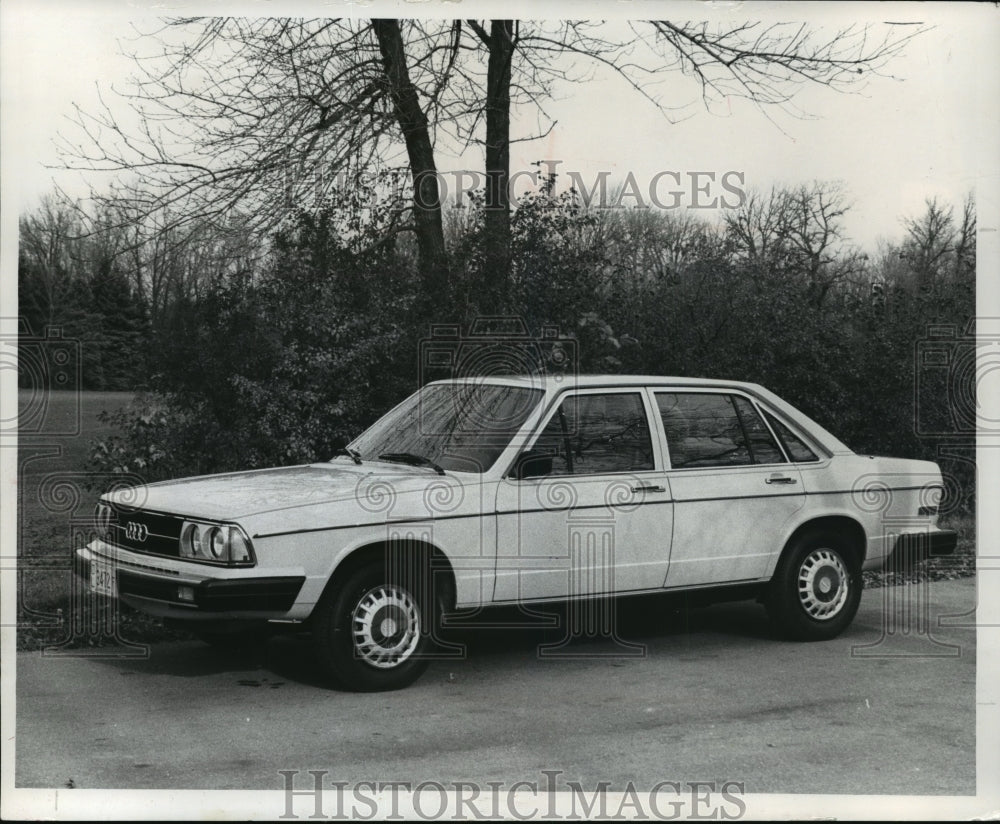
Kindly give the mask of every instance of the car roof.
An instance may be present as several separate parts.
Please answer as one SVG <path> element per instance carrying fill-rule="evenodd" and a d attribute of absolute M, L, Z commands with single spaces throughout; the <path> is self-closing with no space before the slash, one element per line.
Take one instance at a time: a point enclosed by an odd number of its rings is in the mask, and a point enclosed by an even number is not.
<path fill-rule="evenodd" d="M 617 386 L 672 386 L 739 387 L 754 390 L 762 388 L 752 383 L 730 380 L 685 377 L 681 376 L 628 375 L 612 374 L 571 374 L 525 375 L 504 375 L 472 376 L 434 381 L 433 384 L 464 383 L 489 383 L 501 385 L 511 385 L 528 386 L 546 390 L 563 389 L 569 386 L 579 388 Z"/>

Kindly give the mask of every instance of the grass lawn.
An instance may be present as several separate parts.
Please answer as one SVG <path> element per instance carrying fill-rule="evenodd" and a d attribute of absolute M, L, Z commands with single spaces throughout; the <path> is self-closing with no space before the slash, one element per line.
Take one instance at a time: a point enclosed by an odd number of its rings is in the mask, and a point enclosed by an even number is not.
<path fill-rule="evenodd" d="M 91 515 L 100 490 L 87 490 L 87 482 L 93 480 L 85 471 L 92 440 L 110 434 L 109 427 L 96 418 L 102 410 L 112 411 L 128 404 L 132 397 L 131 393 L 109 392 L 54 392 L 50 393 L 42 432 L 19 435 L 18 457 L 19 523 L 18 545 L 21 555 L 36 558 L 64 558 L 73 537 L 72 527 L 75 522 Z M 20 412 L 34 399 L 28 392 L 20 391 Z"/>
<path fill-rule="evenodd" d="M 72 647 L 115 643 L 115 632 L 120 640 L 143 642 L 187 636 L 179 631 L 167 629 L 157 620 L 126 608 L 99 603 L 74 579 L 71 570 L 71 549 L 90 541 L 91 519 L 100 488 L 87 488 L 102 479 L 86 472 L 92 441 L 111 433 L 109 426 L 98 420 L 98 413 L 125 407 L 133 397 L 129 392 L 51 392 L 43 405 L 40 399 L 27 393 L 19 394 L 19 407 L 32 423 L 32 433 L 20 434 L 18 450 L 18 513 L 17 536 L 19 576 L 18 611 L 18 649 L 34 649 L 51 644 Z M 959 531 L 959 545 L 955 557 L 932 560 L 906 576 L 899 573 L 865 573 L 865 587 L 897 584 L 922 578 L 943 579 L 975 575 L 975 520 L 970 514 L 942 523 Z M 85 615 L 91 630 L 82 621 L 79 603 L 91 610 Z"/>
<path fill-rule="evenodd" d="M 53 391 L 44 399 L 23 390 L 19 394 L 19 415 L 30 423 L 30 429 L 19 431 L 18 456 L 18 512 L 17 535 L 18 559 L 18 649 L 33 649 L 48 644 L 76 646 L 97 643 L 101 633 L 84 632 L 67 619 L 85 595 L 74 581 L 71 568 L 72 548 L 90 541 L 90 522 L 101 488 L 88 489 L 88 484 L 100 484 L 101 478 L 85 471 L 93 440 L 112 434 L 109 426 L 97 419 L 100 412 L 118 410 L 132 401 L 132 392 Z M 123 634 L 131 640 L 147 640 L 164 632 L 159 623 L 123 607 L 119 616 Z"/>

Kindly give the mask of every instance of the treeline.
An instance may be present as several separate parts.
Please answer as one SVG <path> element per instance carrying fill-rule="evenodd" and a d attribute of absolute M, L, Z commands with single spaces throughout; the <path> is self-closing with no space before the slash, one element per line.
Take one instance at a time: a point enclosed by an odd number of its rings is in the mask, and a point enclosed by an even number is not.
<path fill-rule="evenodd" d="M 552 326 L 574 341 L 575 368 L 583 372 L 620 372 L 722 377 L 761 382 L 796 404 L 860 451 L 936 458 L 937 439 L 922 435 L 921 416 L 947 429 L 956 403 L 969 402 L 973 374 L 922 379 L 917 351 L 931 324 L 966 335 L 975 312 L 975 207 L 971 199 L 954 206 L 930 199 L 923 213 L 903 219 L 900 239 L 861 251 L 844 238 L 845 192 L 826 183 L 754 193 L 716 225 L 684 211 L 586 209 L 575 192 L 558 192 L 552 179 L 541 191 L 520 201 L 511 218 L 511 277 L 490 277 L 481 200 L 448 212 L 449 279 L 435 294 L 424 294 L 413 241 L 382 212 L 356 199 L 339 199 L 336 208 L 295 214 L 269 239 L 250 237 L 238 225 L 151 234 L 111 213 L 88 224 L 51 200 L 21 221 L 20 310 L 36 335 L 52 324 L 83 340 L 85 388 L 148 390 L 144 404 L 117 419 L 122 436 L 97 445 L 97 468 L 136 471 L 153 477 L 323 459 L 428 376 L 418 361 L 431 323 L 469 325 L 483 315 L 518 317 L 533 334 Z"/>
<path fill-rule="evenodd" d="M 233 226 L 222 229 L 208 226 L 163 229 L 128 213 L 123 199 L 121 209 L 105 208 L 94 216 L 55 196 L 47 196 L 39 207 L 19 220 L 18 286 L 21 329 L 32 337 L 44 339 L 48 330 L 57 330 L 63 338 L 80 342 L 82 389 L 127 390 L 150 388 L 149 371 L 159 363 L 155 354 L 163 333 L 173 324 L 173 314 L 232 278 L 256 276 L 265 246 Z M 21 370 L 18 383 L 23 389 L 40 377 Z"/>

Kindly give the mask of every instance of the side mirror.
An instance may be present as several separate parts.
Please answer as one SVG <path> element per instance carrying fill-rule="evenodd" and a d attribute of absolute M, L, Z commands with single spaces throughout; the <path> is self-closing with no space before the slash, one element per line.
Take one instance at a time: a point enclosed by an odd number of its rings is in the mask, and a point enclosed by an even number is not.
<path fill-rule="evenodd" d="M 521 480 L 537 477 L 543 477 L 551 474 L 553 462 L 552 455 L 539 450 L 532 449 L 524 452 L 516 459 L 514 470 L 512 474 L 514 478 Z"/>

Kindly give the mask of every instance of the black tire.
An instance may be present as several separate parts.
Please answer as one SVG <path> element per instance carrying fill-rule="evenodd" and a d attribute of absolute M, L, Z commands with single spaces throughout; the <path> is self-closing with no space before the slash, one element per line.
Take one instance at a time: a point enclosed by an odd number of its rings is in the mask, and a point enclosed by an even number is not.
<path fill-rule="evenodd" d="M 428 574 L 416 558 L 408 564 L 392 564 L 393 573 L 388 573 L 385 563 L 373 561 L 352 572 L 341 582 L 327 589 L 316 608 L 313 620 L 313 644 L 319 663 L 333 684 L 348 690 L 364 692 L 401 689 L 413 683 L 426 669 L 432 648 L 433 628 L 437 625 L 441 612 L 440 603 L 431 594 Z"/>
<path fill-rule="evenodd" d="M 838 535 L 821 531 L 809 531 L 799 536 L 784 554 L 771 581 L 765 602 L 768 615 L 779 633 L 794 640 L 813 641 L 832 639 L 844 631 L 852 622 L 859 607 L 862 591 L 862 579 L 860 565 L 847 540 Z"/>

